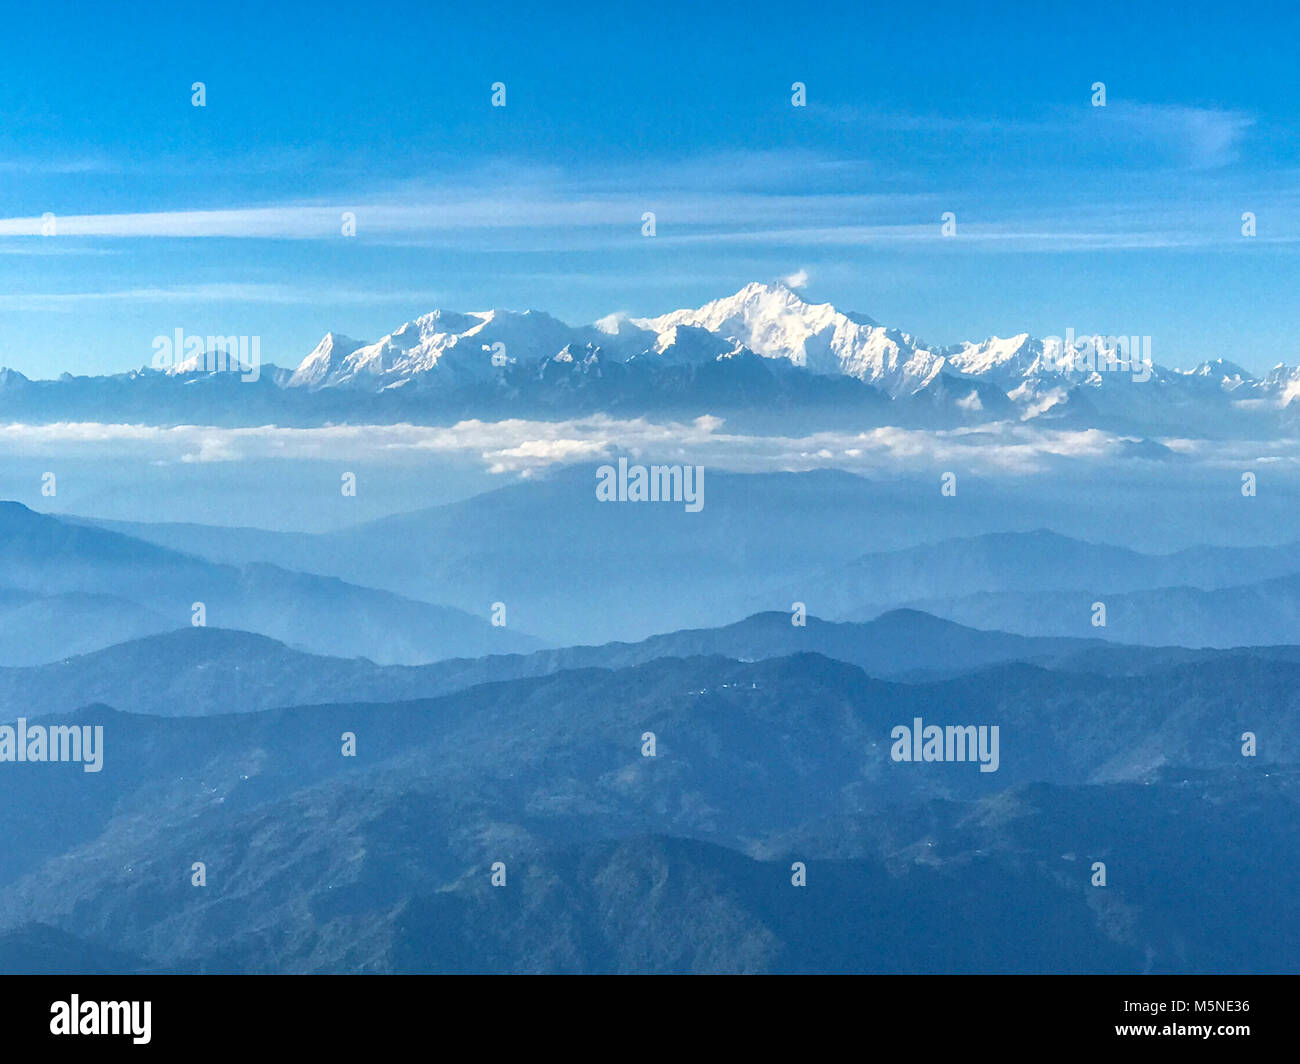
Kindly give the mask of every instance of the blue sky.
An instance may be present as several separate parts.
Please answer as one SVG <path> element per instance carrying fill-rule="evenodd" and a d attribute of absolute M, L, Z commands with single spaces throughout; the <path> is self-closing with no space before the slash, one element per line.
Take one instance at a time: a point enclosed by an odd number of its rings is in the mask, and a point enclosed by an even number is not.
<path fill-rule="evenodd" d="M 33 376 L 116 371 L 148 363 L 153 337 L 174 332 L 260 335 L 264 359 L 293 366 L 329 328 L 369 340 L 432 308 L 539 307 L 575 323 L 618 310 L 649 315 L 727 295 L 749 281 L 801 276 L 805 298 L 863 312 L 938 344 L 1013 332 L 1151 335 L 1156 362 L 1184 366 L 1222 355 L 1257 371 L 1300 359 L 1295 296 L 1300 252 L 1300 81 L 1290 49 L 1300 17 L 1277 4 L 1256 11 L 1188 5 L 1079 4 L 1068 12 L 1018 5 L 657 5 L 640 8 L 520 5 L 235 5 L 134 5 L 129 17 L 83 4 L 8 10 L 0 92 L 0 362 Z M 806 82 L 808 107 L 791 107 L 792 82 Z M 206 83 L 207 107 L 190 106 L 192 82 Z M 506 108 L 489 106 L 494 81 L 506 83 Z M 942 212 L 957 214 L 956 236 L 940 236 Z M 656 237 L 641 236 L 642 212 L 656 212 Z M 342 211 L 356 213 L 356 237 L 340 234 Z M 1106 83 L 1107 107 L 1091 106 L 1093 82 Z M 1256 213 L 1257 236 L 1241 236 L 1244 211 Z M 55 214 L 55 235 L 39 235 L 44 212 Z"/>

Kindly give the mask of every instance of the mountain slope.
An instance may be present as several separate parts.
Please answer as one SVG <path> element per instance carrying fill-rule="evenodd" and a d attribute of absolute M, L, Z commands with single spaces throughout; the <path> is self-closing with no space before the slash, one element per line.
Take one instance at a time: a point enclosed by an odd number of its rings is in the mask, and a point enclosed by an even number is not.
<path fill-rule="evenodd" d="M 167 967 L 224 971 L 806 970 L 1191 971 L 1292 969 L 1290 896 L 1300 869 L 1294 731 L 1300 666 L 1265 662 L 1205 663 L 1119 681 L 1012 665 L 928 686 L 885 684 L 814 654 L 750 664 L 702 658 L 483 685 L 443 699 L 397 705 L 334 705 L 200 719 L 137 717 L 94 706 L 69 718 L 105 727 L 105 770 L 87 776 L 71 765 L 0 772 L 0 828 L 8 844 L 0 876 L 0 934 L 43 923 Z M 1003 737 L 999 771 L 985 774 L 971 764 L 901 764 L 889 760 L 890 728 L 912 721 L 999 723 Z M 1259 763 L 1239 754 L 1243 726 L 1260 734 Z M 1094 860 L 1107 862 L 1111 884 L 1102 892 L 1089 883 Z M 489 868 L 498 859 L 509 869 L 506 888 L 490 886 Z M 808 888 L 790 885 L 792 861 L 807 862 Z M 356 733 L 358 757 L 340 757 L 342 732 Z M 206 862 L 207 887 L 190 886 L 193 861 Z M 657 757 L 640 756 L 646 729 L 658 736 Z"/>

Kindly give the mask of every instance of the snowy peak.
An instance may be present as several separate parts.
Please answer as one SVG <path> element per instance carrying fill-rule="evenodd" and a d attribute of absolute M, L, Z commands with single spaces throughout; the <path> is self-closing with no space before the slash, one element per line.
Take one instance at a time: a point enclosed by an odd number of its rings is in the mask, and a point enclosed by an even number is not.
<path fill-rule="evenodd" d="M 288 387 L 317 387 L 332 373 L 338 369 L 346 357 L 363 345 L 363 343 L 330 331 L 309 355 L 301 362 L 288 381 Z"/>
<path fill-rule="evenodd" d="M 1277 396 L 1278 405 L 1289 408 L 1293 403 L 1300 403 L 1300 367 L 1290 367 L 1280 364 L 1269 372 L 1262 383 L 1264 388 Z"/>
<path fill-rule="evenodd" d="M 960 372 L 970 375 L 983 375 L 1006 369 L 1019 370 L 1021 375 L 1032 367 L 1042 353 L 1042 345 L 1032 340 L 1026 332 L 1007 338 L 992 337 L 980 343 L 966 342 L 943 351 L 949 363 Z"/>
<path fill-rule="evenodd" d="M 1235 378 L 1245 380 L 1250 380 L 1254 377 L 1243 368 L 1227 359 L 1219 358 L 1203 362 L 1190 372 L 1198 376 L 1218 378 Z"/>
<path fill-rule="evenodd" d="M 1236 391 L 1256 384 L 1256 378 L 1241 366 L 1222 358 L 1203 362 L 1191 371 L 1184 371 L 1184 375 L 1212 383 L 1225 391 Z"/>
<path fill-rule="evenodd" d="M 404 324 L 372 344 L 357 344 L 331 334 L 306 358 L 290 379 L 290 385 L 312 388 L 357 386 L 379 389 L 444 380 L 456 383 L 485 379 L 514 362 L 540 362 L 578 341 L 577 331 L 545 313 L 533 310 L 520 313 L 496 309 L 487 311 L 464 313 L 436 310 Z"/>
<path fill-rule="evenodd" d="M 838 311 L 830 304 L 811 305 L 783 284 L 770 285 L 751 283 L 732 296 L 714 300 L 697 309 L 683 309 L 656 318 L 636 320 L 636 324 L 659 333 L 680 325 L 699 327 L 718 334 L 735 338 L 763 357 L 784 358 L 807 365 L 806 357 L 810 340 L 835 331 L 838 326 L 859 324 L 853 318 Z"/>
<path fill-rule="evenodd" d="M 784 359 L 815 373 L 850 376 L 879 386 L 892 395 L 916 393 L 932 381 L 943 368 L 945 359 L 919 347 L 911 336 L 878 325 L 864 315 L 843 313 L 830 304 L 810 304 L 784 284 L 768 285 L 753 282 L 732 296 L 710 302 L 697 310 L 681 310 L 656 318 L 636 322 L 657 332 L 679 325 L 696 326 L 732 339 L 764 358 Z"/>

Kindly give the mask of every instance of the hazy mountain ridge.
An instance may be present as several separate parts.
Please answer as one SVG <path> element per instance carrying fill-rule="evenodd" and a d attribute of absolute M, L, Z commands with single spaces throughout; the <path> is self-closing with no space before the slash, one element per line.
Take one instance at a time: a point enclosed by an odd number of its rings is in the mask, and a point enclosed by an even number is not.
<path fill-rule="evenodd" d="M 822 620 L 866 621 L 895 608 L 913 608 L 986 630 L 1155 644 L 1234 646 L 1300 643 L 1288 611 L 1259 610 L 1246 594 L 1218 598 L 1230 612 L 1220 637 L 1204 639 L 1204 625 L 1177 630 L 1168 622 L 1137 639 L 1126 631 L 1091 629 L 1089 606 L 1099 598 L 1183 586 L 1214 590 L 1273 582 L 1300 572 L 1300 551 L 1293 546 L 1197 546 L 1162 555 L 1129 536 L 1124 546 L 1043 530 L 959 535 L 961 521 L 996 526 L 1015 502 L 1014 495 L 977 486 L 955 507 L 932 486 L 872 480 L 837 471 L 773 474 L 706 473 L 705 509 L 688 514 L 679 506 L 618 506 L 598 503 L 593 466 L 511 484 L 466 500 L 388 517 L 328 533 L 283 533 L 189 525 L 115 525 L 135 537 L 162 543 L 183 541 L 196 553 L 226 564 L 263 560 L 470 611 L 497 600 L 507 601 L 509 623 L 559 646 L 639 640 L 660 632 L 713 628 L 760 612 L 790 610 L 797 601 Z M 1069 595 L 1044 605 L 1042 629 L 1012 609 L 964 612 L 967 597 L 1007 592 Z M 1279 531 L 1260 511 L 1259 531 Z M 469 529 L 490 529 L 490 536 L 465 535 Z"/>
<path fill-rule="evenodd" d="M 1039 636 L 1072 637 L 1098 636 L 1127 645 L 1226 648 L 1266 644 L 1300 644 L 1300 575 L 1292 574 L 1238 586 L 1216 587 L 1209 590 L 1185 586 L 1161 587 L 1117 593 L 1068 591 L 980 592 L 958 598 L 917 600 L 913 607 L 970 626 Z M 1106 605 L 1105 627 L 1093 626 L 1097 602 Z M 846 616 L 875 616 L 879 607 L 869 605 Z"/>
<path fill-rule="evenodd" d="M 0 662 L 11 665 L 35 664 L 118 643 L 123 636 L 154 634 L 192 623 L 195 603 L 202 603 L 205 623 L 256 631 L 318 653 L 347 656 L 367 655 L 381 662 L 419 662 L 499 650 L 534 649 L 540 642 L 515 631 L 498 628 L 467 612 L 353 584 L 332 577 L 302 573 L 259 562 L 225 565 L 88 524 L 63 521 L 8 501 L 0 504 L 0 629 L 10 637 L 0 646 Z M 37 610 L 65 627 L 56 630 L 31 624 Z"/>
<path fill-rule="evenodd" d="M 639 642 L 570 647 L 527 654 L 451 659 L 421 666 L 379 665 L 371 661 L 306 654 L 262 635 L 211 628 L 189 628 L 133 640 L 47 665 L 0 668 L 0 720 L 63 714 L 92 703 L 108 703 L 125 712 L 166 716 L 201 716 L 262 711 L 299 704 L 351 701 L 384 702 L 428 699 L 490 682 L 531 678 L 579 668 L 626 668 L 669 657 L 719 656 L 746 662 L 810 652 L 860 667 L 871 677 L 919 682 L 968 673 L 972 669 L 1019 662 L 1055 669 L 1109 676 L 1136 675 L 1196 662 L 1247 658 L 1300 663 L 1300 646 L 1266 646 L 1213 650 L 1127 646 L 1099 639 L 1034 637 L 975 630 L 912 611 L 896 611 L 864 623 L 830 623 L 809 616 L 806 627 L 793 627 L 787 614 L 757 615 L 720 628 L 669 633 Z"/>
<path fill-rule="evenodd" d="M 1164 554 L 1147 552 L 1116 544 L 1090 542 L 1044 529 L 1028 532 L 1009 532 L 954 538 L 903 550 L 866 554 L 827 574 L 823 580 L 801 590 L 822 616 L 835 617 L 851 612 L 860 619 L 867 608 L 888 608 L 930 600 L 949 599 L 982 592 L 1027 592 L 1084 590 L 1117 593 L 1182 586 L 1209 590 L 1250 584 L 1300 573 L 1300 543 L 1273 547 L 1233 547 L 1199 546 Z"/>

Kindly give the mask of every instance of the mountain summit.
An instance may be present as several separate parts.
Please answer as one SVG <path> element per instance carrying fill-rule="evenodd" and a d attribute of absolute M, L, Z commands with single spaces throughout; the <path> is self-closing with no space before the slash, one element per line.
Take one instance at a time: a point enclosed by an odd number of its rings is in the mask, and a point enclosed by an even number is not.
<path fill-rule="evenodd" d="M 786 359 L 793 364 L 825 375 L 845 375 L 876 385 L 893 396 L 915 393 L 929 384 L 944 367 L 944 359 L 930 352 L 911 336 L 886 329 L 864 315 L 841 312 L 829 304 L 809 304 L 784 284 L 769 285 L 750 283 L 733 296 L 713 301 L 696 310 L 680 310 L 657 318 L 640 320 L 635 323 L 656 333 L 675 326 L 690 325 L 737 340 L 748 349 L 766 358 Z"/>

